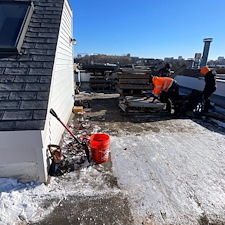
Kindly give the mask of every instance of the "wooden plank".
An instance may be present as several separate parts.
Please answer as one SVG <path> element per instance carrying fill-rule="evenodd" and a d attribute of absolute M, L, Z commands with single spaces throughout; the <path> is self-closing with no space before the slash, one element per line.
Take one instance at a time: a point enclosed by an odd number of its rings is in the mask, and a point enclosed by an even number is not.
<path fill-rule="evenodd" d="M 115 85 L 115 87 L 118 93 L 121 95 L 123 94 L 123 90 L 121 88 L 120 89 L 118 85 Z"/>
<path fill-rule="evenodd" d="M 124 89 L 135 89 L 144 90 L 153 89 L 153 85 L 151 84 L 119 84 L 119 88 Z"/>
<path fill-rule="evenodd" d="M 203 115 L 209 117 L 219 120 L 223 122 L 225 122 L 225 115 L 216 113 L 214 112 L 210 113 L 212 112 L 207 112 L 209 113 L 203 113 Z"/>
<path fill-rule="evenodd" d="M 152 73 L 151 69 L 147 69 L 135 68 L 122 68 L 121 71 L 121 73 L 125 73 L 136 74 L 152 74 Z"/>
<path fill-rule="evenodd" d="M 180 74 L 187 68 L 185 64 L 184 64 L 176 70 L 171 76 L 171 78 L 175 78 L 176 76 Z"/>
<path fill-rule="evenodd" d="M 90 83 L 89 87 L 90 85 L 90 88 L 95 89 L 101 88 L 99 89 L 104 88 L 111 88 L 113 87 L 109 84 L 104 83 L 100 84 L 102 83 L 98 84 L 97 83 L 95 84 Z"/>
<path fill-rule="evenodd" d="M 129 107 L 133 107 L 150 108 L 161 109 L 163 108 L 165 104 L 160 102 L 151 102 L 153 99 L 152 98 L 148 99 L 145 97 L 137 97 L 131 96 L 127 96 L 126 95 L 125 100 L 127 103 Z"/>
<path fill-rule="evenodd" d="M 123 103 L 118 103 L 118 106 L 125 112 L 126 112 L 127 106 Z"/>
<path fill-rule="evenodd" d="M 143 91 L 142 89 L 121 89 L 119 86 L 115 85 L 115 87 L 118 92 L 121 96 L 132 95 L 138 96 L 142 95 Z"/>
<path fill-rule="evenodd" d="M 144 113 L 146 113 L 146 115 L 151 115 L 155 117 L 156 116 L 162 116 L 160 115 L 164 112 L 161 110 L 159 110 L 155 108 L 133 108 L 129 107 L 125 104 L 120 102 L 119 104 L 118 102 L 118 106 L 122 109 L 121 110 L 125 112 L 126 115 L 128 115 L 128 113 L 132 113 L 133 115 L 135 114 L 136 116 L 140 115 Z"/>
<path fill-rule="evenodd" d="M 89 83 L 96 84 L 104 84 L 102 83 L 107 84 L 112 84 L 113 82 L 113 80 L 98 79 L 97 79 L 91 79 L 90 78 Z"/>
<path fill-rule="evenodd" d="M 127 104 L 131 107 L 149 108 L 159 109 L 163 109 L 164 105 L 163 103 L 155 103 L 144 101 L 132 101 Z"/>
<path fill-rule="evenodd" d="M 221 103 L 216 103 L 217 106 L 221 108 L 225 109 L 225 105 L 219 104 Z"/>
<path fill-rule="evenodd" d="M 144 79 L 146 78 L 142 79 L 119 79 L 119 83 L 122 84 L 149 84 L 149 79 Z"/>
<path fill-rule="evenodd" d="M 126 90 L 122 89 L 117 85 L 115 85 L 115 87 L 118 93 L 122 96 L 129 94 L 129 95 L 132 94 L 133 91 L 129 89 Z"/>
<path fill-rule="evenodd" d="M 116 76 L 118 79 L 149 79 L 150 81 L 151 75 L 145 74 L 121 74 L 117 73 Z"/>

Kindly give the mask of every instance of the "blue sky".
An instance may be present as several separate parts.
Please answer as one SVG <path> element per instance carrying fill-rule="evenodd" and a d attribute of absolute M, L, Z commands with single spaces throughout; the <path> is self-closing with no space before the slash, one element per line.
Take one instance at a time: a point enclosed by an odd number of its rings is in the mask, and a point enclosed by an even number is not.
<path fill-rule="evenodd" d="M 225 56 L 225 0 L 219 0 L 212 1 L 208 0 L 121 0 L 69 0 L 73 10 L 73 21 L 74 37 L 78 41 L 74 49 L 76 55 L 79 53 L 117 55 L 125 55 L 129 53 L 134 56 L 149 58 L 157 58 L 174 57 L 183 56 L 184 59 L 193 58 L 195 53 L 202 53 L 204 45 L 203 38 L 213 38 L 210 48 L 208 59 L 216 60 L 218 56 Z"/>

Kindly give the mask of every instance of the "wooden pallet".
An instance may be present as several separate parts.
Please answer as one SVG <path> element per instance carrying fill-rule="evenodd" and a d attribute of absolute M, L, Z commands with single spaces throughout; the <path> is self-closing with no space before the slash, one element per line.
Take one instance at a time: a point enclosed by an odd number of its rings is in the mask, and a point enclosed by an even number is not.
<path fill-rule="evenodd" d="M 97 84 L 99 83 L 95 83 L 93 84 L 89 84 L 90 88 L 96 90 L 103 90 L 107 89 L 110 90 L 114 89 L 114 86 L 112 84 L 108 83 L 101 83 Z"/>
<path fill-rule="evenodd" d="M 149 82 L 151 78 L 151 75 L 147 74 L 133 74 L 121 73 L 117 73 L 116 76 L 117 79 L 147 79 L 148 81 Z"/>
<path fill-rule="evenodd" d="M 123 89 L 119 87 L 116 85 L 115 84 L 115 88 L 120 95 L 121 96 L 129 96 L 127 95 L 131 96 L 129 95 L 134 96 L 143 96 L 144 91 L 141 89 Z"/>

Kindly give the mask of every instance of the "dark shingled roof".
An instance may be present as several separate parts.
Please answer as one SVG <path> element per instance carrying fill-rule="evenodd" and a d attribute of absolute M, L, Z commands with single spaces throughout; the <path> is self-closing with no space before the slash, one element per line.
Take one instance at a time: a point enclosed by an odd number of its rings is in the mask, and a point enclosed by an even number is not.
<path fill-rule="evenodd" d="M 22 47 L 20 55 L 16 55 L 0 58 L 0 131 L 31 130 L 42 130 L 44 127 L 47 110 L 51 79 L 56 47 L 64 0 L 32 0 L 35 8 Z"/>

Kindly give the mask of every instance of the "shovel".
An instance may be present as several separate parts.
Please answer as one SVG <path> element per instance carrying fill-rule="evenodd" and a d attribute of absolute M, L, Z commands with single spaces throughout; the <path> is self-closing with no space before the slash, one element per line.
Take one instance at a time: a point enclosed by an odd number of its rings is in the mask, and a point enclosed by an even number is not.
<path fill-rule="evenodd" d="M 57 115 L 55 111 L 52 109 L 50 109 L 50 113 L 58 120 L 71 135 L 75 140 L 77 143 L 82 145 L 85 151 L 86 156 L 89 163 L 91 162 L 89 155 L 89 149 L 87 144 L 84 139 L 81 143 L 81 139 L 80 141 L 69 129 L 60 119 Z"/>

